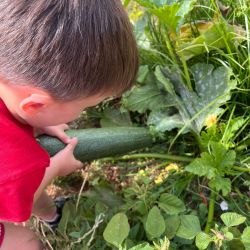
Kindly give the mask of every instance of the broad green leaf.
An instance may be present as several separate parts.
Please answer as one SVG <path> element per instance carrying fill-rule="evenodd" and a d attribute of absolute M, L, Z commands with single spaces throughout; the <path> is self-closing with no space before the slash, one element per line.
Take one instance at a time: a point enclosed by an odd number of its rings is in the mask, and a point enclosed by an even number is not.
<path fill-rule="evenodd" d="M 241 239 L 246 249 L 246 250 L 250 250 L 250 226 L 249 226 L 245 228 L 242 235 L 241 234 Z"/>
<path fill-rule="evenodd" d="M 176 48 L 178 54 L 183 56 L 187 60 L 199 55 L 204 54 L 217 49 L 224 48 L 227 46 L 232 47 L 243 41 L 245 34 L 245 30 L 239 26 L 229 24 L 225 22 L 218 22 L 214 21 L 203 22 L 205 21 L 196 21 L 195 24 L 186 24 L 180 27 L 180 32 L 177 37 L 178 40 Z M 198 30 L 199 34 L 195 39 L 192 35 L 192 29 Z M 226 32 L 227 36 L 224 36 Z"/>
<path fill-rule="evenodd" d="M 149 70 L 148 65 L 142 65 L 144 66 L 140 66 L 137 76 L 137 82 L 142 83 L 144 82 L 149 72 Z"/>
<path fill-rule="evenodd" d="M 129 233 L 130 227 L 128 223 L 128 219 L 126 215 L 123 213 L 119 213 L 115 215 L 114 215 L 106 227 L 103 234 L 104 239 L 108 242 L 112 244 L 117 247 L 122 244 L 123 241 L 127 238 Z"/>
<path fill-rule="evenodd" d="M 181 19 L 181 17 L 176 15 L 178 12 L 181 4 L 175 3 L 171 5 L 165 5 L 159 8 L 149 10 L 150 12 L 159 18 L 160 22 L 161 22 L 168 27 L 168 29 L 175 32 L 177 30 L 178 24 Z"/>
<path fill-rule="evenodd" d="M 120 127 L 132 126 L 132 124 L 129 113 L 128 111 L 122 112 L 118 109 L 109 108 L 105 109 L 101 115 L 101 119 L 100 124 L 101 122 L 101 127 L 115 127 L 122 126 Z"/>
<path fill-rule="evenodd" d="M 162 194 L 160 197 L 159 202 L 158 204 L 160 208 L 164 210 L 167 214 L 172 215 L 178 214 L 185 211 L 185 206 L 182 200 L 181 200 L 177 197 L 173 195 L 169 194 Z"/>
<path fill-rule="evenodd" d="M 170 216 L 166 217 L 165 221 L 166 229 L 164 235 L 169 239 L 171 239 L 175 236 L 178 229 L 180 225 L 180 220 L 179 216 L 175 215 Z"/>
<path fill-rule="evenodd" d="M 232 212 L 227 212 L 229 213 L 225 213 L 221 215 L 221 218 L 223 222 L 227 227 L 231 227 L 240 225 L 240 224 L 244 223 L 244 222 L 246 219 L 247 218 L 239 214 Z"/>
<path fill-rule="evenodd" d="M 124 96 L 123 101 L 123 105 L 128 109 L 131 111 L 136 111 L 140 113 L 143 113 L 148 110 L 154 110 L 166 107 L 170 105 L 171 106 L 174 104 L 169 104 L 169 100 L 165 94 L 161 93 L 157 86 L 154 82 L 141 86 L 138 86 L 134 88 L 131 92 Z"/>
<path fill-rule="evenodd" d="M 209 186 L 213 189 L 217 191 L 217 192 L 222 191 L 223 196 L 227 196 L 231 191 L 231 180 L 228 178 L 223 178 L 219 176 L 217 176 L 209 182 Z"/>
<path fill-rule="evenodd" d="M 168 78 L 167 79 L 161 70 L 160 66 L 157 66 L 155 70 L 155 74 L 156 78 L 164 87 L 167 92 L 172 95 L 175 95 L 174 89 L 173 85 Z"/>
<path fill-rule="evenodd" d="M 205 152 L 201 154 L 201 158 L 197 158 L 187 166 L 185 167 L 186 171 L 190 172 L 199 176 L 205 176 L 209 179 L 213 179 L 219 175 L 224 176 L 228 169 L 230 169 L 233 165 L 235 161 L 236 155 L 234 151 L 230 150 L 228 151 L 222 144 L 214 142 L 211 142 L 211 149 L 210 153 L 206 152 Z M 221 182 L 221 187 L 219 187 L 219 184 L 212 182 L 212 185 L 215 185 L 216 188 L 221 190 L 225 193 L 229 192 L 230 188 L 231 188 L 226 178 L 222 184 Z"/>
<path fill-rule="evenodd" d="M 214 163 L 213 159 L 209 153 L 205 152 L 201 154 L 201 158 L 198 158 L 196 159 L 187 166 L 186 166 L 185 170 L 199 176 L 205 176 L 209 179 L 210 179 L 214 178 L 217 174 L 218 172 Z"/>
<path fill-rule="evenodd" d="M 148 234 L 153 238 L 157 238 L 161 236 L 165 230 L 165 222 L 160 210 L 159 209 L 157 206 L 155 206 L 149 211 L 148 216 L 145 225 L 145 229 Z"/>
<path fill-rule="evenodd" d="M 221 143 L 212 142 L 211 145 L 212 156 L 213 156 L 215 164 L 218 168 L 223 169 L 232 167 L 234 165 L 236 157 L 236 153 L 232 150 L 227 150 L 224 145 L 220 144 Z"/>
<path fill-rule="evenodd" d="M 144 243 L 140 244 L 129 249 L 132 250 L 153 250 L 155 249 L 148 244 L 150 243 Z"/>
<path fill-rule="evenodd" d="M 198 249 L 202 250 L 207 249 L 208 246 L 213 240 L 209 235 L 203 232 L 201 232 L 197 234 L 196 237 L 195 241 L 196 245 L 198 248 Z"/>
<path fill-rule="evenodd" d="M 155 130 L 159 132 L 163 132 L 170 131 L 175 128 L 179 128 L 183 127 L 184 123 L 183 123 L 182 119 L 179 114 L 169 116 L 167 111 L 159 110 L 158 110 L 151 112 L 151 113 L 148 118 L 147 125 L 152 126 L 154 126 Z"/>
<path fill-rule="evenodd" d="M 192 70 L 196 86 L 196 91 L 197 95 L 195 99 L 191 100 L 192 96 L 188 95 L 186 99 L 184 92 L 182 95 L 186 101 L 184 100 L 185 104 L 188 105 L 187 108 L 191 115 L 197 115 L 198 112 L 204 109 L 204 110 L 195 120 L 195 124 L 199 132 L 203 126 L 205 120 L 208 115 L 213 114 L 218 115 L 221 111 L 219 108 L 220 106 L 230 99 L 230 90 L 235 87 L 235 82 L 230 79 L 232 72 L 228 69 L 222 66 L 216 69 L 215 70 L 213 65 L 208 65 L 203 63 L 199 63 L 192 66 Z M 188 103 L 189 100 L 192 103 Z"/>
<path fill-rule="evenodd" d="M 194 238 L 201 230 L 200 223 L 198 217 L 193 215 L 182 215 L 181 217 L 180 215 L 181 222 L 180 226 L 176 234 L 179 237 L 190 240 Z"/>
<path fill-rule="evenodd" d="M 185 123 L 185 127 L 193 131 L 198 134 L 199 134 L 201 130 L 204 125 L 206 118 L 210 115 L 218 115 L 221 111 L 220 106 L 226 103 L 230 98 L 230 91 L 236 87 L 236 81 L 231 79 L 232 74 L 231 70 L 223 66 L 214 69 L 214 66 L 210 64 L 198 63 L 191 67 L 193 73 L 196 89 L 193 91 L 188 90 L 186 86 L 180 77 L 180 73 L 175 69 L 171 70 L 168 68 L 161 69 L 162 73 L 169 79 L 174 86 L 175 90 L 180 97 L 179 99 L 175 95 L 175 99 L 178 99 L 178 103 L 176 106 L 182 119 Z"/>
<path fill-rule="evenodd" d="M 194 5 L 197 1 L 198 0 L 186 0 L 182 2 L 180 7 L 177 13 L 177 17 L 178 16 L 182 17 L 182 21 L 184 21 L 184 17 L 193 9 Z"/>

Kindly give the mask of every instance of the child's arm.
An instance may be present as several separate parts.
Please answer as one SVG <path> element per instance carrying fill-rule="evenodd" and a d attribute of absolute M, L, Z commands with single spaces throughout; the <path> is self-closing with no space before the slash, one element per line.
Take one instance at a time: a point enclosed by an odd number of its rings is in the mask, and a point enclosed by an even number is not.
<path fill-rule="evenodd" d="M 40 196 L 43 191 L 51 182 L 56 176 L 65 176 L 78 169 L 82 168 L 83 166 L 82 162 L 79 161 L 74 158 L 73 152 L 77 144 L 77 138 L 72 138 L 74 139 L 70 139 L 70 141 L 66 147 L 54 156 L 51 159 L 50 165 L 46 170 L 45 175 L 40 185 L 35 194 L 34 201 L 36 201 Z"/>

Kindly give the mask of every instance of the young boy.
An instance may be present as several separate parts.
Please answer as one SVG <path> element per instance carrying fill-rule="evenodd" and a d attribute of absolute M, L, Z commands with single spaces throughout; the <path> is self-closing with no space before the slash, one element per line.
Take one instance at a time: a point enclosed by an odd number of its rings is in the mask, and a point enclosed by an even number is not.
<path fill-rule="evenodd" d="M 74 158 L 73 152 L 77 142 L 77 138 L 68 138 L 64 131 L 68 126 L 64 124 L 75 119 L 83 109 L 97 104 L 108 97 L 120 94 L 131 86 L 135 77 L 138 66 L 138 58 L 136 44 L 128 18 L 119 0 L 0 0 L 0 7 L 0 148 L 0 250 L 37 250 L 43 248 L 42 244 L 28 228 L 18 226 L 14 223 L 28 220 L 32 212 L 45 221 L 54 221 L 58 216 L 53 202 L 44 191 L 45 187 L 57 176 L 64 176 L 82 167 L 82 163 Z M 51 159 L 39 145 L 33 135 L 44 133 L 60 138 L 67 146 Z"/>

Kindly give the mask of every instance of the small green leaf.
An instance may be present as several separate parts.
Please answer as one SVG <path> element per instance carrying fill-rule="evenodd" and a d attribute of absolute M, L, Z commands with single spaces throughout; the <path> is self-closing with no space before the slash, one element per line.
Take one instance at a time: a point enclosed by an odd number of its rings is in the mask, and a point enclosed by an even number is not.
<path fill-rule="evenodd" d="M 81 235 L 81 232 L 72 232 L 68 234 L 70 235 L 68 236 L 74 237 L 72 238 L 77 238 L 77 239 L 81 237 L 82 233 Z"/>
<path fill-rule="evenodd" d="M 200 223 L 198 217 L 193 215 L 182 215 L 181 217 L 180 215 L 181 223 L 176 235 L 179 237 L 190 240 L 194 238 L 201 230 Z"/>
<path fill-rule="evenodd" d="M 169 194 L 163 194 L 160 196 L 159 203 L 159 207 L 164 210 L 167 214 L 172 215 L 178 214 L 185 211 L 185 206 L 182 200 L 181 200 L 177 197 L 173 195 Z"/>
<path fill-rule="evenodd" d="M 211 237 L 207 234 L 203 232 L 201 232 L 197 234 L 195 242 L 197 247 L 201 250 L 207 249 L 207 248 L 210 243 L 211 242 L 213 241 Z"/>
<path fill-rule="evenodd" d="M 224 223 L 227 227 L 231 227 L 240 225 L 240 224 L 244 223 L 244 222 L 246 219 L 247 218 L 239 214 L 231 212 L 227 212 L 229 213 L 225 213 L 221 215 L 221 218 Z"/>
<path fill-rule="evenodd" d="M 129 249 L 132 250 L 154 250 L 153 246 L 152 248 L 148 243 L 144 243 L 140 244 Z"/>
<path fill-rule="evenodd" d="M 129 233 L 130 227 L 128 223 L 128 219 L 126 215 L 123 213 L 119 213 L 115 215 L 114 215 L 106 227 L 103 234 L 104 239 L 108 242 L 112 244 L 117 247 L 122 244 L 123 241 L 127 238 Z"/>
<path fill-rule="evenodd" d="M 231 241 L 234 237 L 232 233 L 230 232 L 226 232 L 225 234 L 225 238 L 229 241 Z"/>
<path fill-rule="evenodd" d="M 145 229 L 148 234 L 153 238 L 157 238 L 161 236 L 165 230 L 165 222 L 160 210 L 159 209 L 157 206 L 155 206 L 149 211 L 148 216 L 145 225 Z"/>

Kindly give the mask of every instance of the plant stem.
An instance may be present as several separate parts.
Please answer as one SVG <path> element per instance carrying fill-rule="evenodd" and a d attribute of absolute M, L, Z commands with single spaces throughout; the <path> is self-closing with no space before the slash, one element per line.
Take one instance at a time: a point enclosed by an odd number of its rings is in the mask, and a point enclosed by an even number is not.
<path fill-rule="evenodd" d="M 207 221 L 205 229 L 205 233 L 207 233 L 207 235 L 210 231 L 214 216 L 214 209 L 216 194 L 215 192 L 211 190 L 209 205 L 208 215 L 207 217 Z"/>
<path fill-rule="evenodd" d="M 250 172 L 250 168 L 246 168 L 235 166 L 233 166 L 233 169 L 241 172 Z"/>
<path fill-rule="evenodd" d="M 142 158 L 154 158 L 170 160 L 176 161 L 189 162 L 193 161 L 193 158 L 183 156 L 171 155 L 166 154 L 150 153 L 143 153 L 139 154 L 127 155 L 120 157 L 111 157 L 101 159 L 103 160 L 126 160 Z"/>

